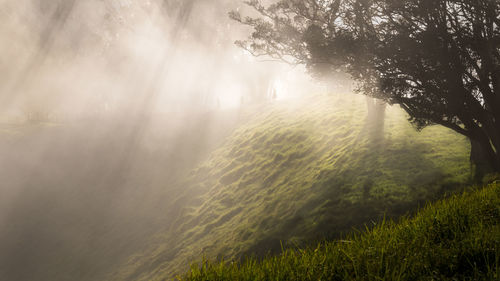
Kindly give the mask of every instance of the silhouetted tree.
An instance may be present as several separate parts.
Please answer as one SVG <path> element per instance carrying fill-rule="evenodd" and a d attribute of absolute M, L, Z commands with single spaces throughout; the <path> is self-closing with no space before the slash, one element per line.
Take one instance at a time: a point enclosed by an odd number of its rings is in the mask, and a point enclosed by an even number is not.
<path fill-rule="evenodd" d="M 485 171 L 500 171 L 500 1 L 495 0 L 281 0 L 266 6 L 259 0 L 245 1 L 258 12 L 259 16 L 243 18 L 238 12 L 231 12 L 232 18 L 253 28 L 254 32 L 248 40 L 236 43 L 257 56 L 267 55 L 294 64 L 306 64 L 312 73 L 325 73 L 342 72 L 347 73 L 359 83 L 359 88 L 364 94 L 381 99 L 390 104 L 399 104 L 410 116 L 410 120 L 419 129 L 432 124 L 441 124 L 471 139 L 471 160 L 479 173 Z"/>

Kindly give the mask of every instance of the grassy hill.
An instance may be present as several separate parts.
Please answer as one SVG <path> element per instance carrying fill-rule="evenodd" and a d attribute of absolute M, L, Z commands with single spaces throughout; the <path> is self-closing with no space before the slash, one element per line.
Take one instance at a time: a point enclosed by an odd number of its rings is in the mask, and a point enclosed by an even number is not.
<path fill-rule="evenodd" d="M 194 266 L 181 280 L 399 280 L 500 280 L 500 182 L 484 188 L 467 192 L 428 206 L 421 211 L 413 218 L 403 218 L 397 223 L 390 221 L 383 221 L 365 233 L 348 235 L 344 240 L 323 243 L 314 248 L 287 250 L 277 256 L 267 258 L 261 261 L 249 259 L 242 263 L 215 263 L 205 262 L 200 266 Z"/>
<path fill-rule="evenodd" d="M 110 276 L 110 280 L 163 280 L 187 269 L 189 264 L 201 257 L 235 259 L 248 255 L 264 256 L 270 253 L 279 253 L 284 248 L 309 245 L 315 241 L 335 238 L 384 217 L 397 217 L 417 209 L 427 201 L 436 199 L 461 188 L 470 176 L 468 157 L 469 146 L 466 139 L 442 127 L 431 127 L 417 133 L 406 120 L 406 116 L 398 107 L 387 108 L 385 123 L 381 124 L 367 118 L 365 99 L 360 96 L 327 96 L 317 95 L 301 100 L 270 104 L 260 109 L 259 113 L 238 130 L 184 181 L 178 187 L 179 197 L 172 193 L 178 203 L 172 210 L 178 218 L 152 239 L 148 248 L 134 256 L 116 273 Z"/>

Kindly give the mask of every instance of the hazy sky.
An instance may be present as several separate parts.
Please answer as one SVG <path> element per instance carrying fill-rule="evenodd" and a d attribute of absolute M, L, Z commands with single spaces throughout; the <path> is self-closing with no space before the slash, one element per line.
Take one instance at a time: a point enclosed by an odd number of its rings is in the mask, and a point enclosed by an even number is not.
<path fill-rule="evenodd" d="M 233 107 L 265 96 L 273 88 L 279 88 L 286 84 L 280 81 L 294 75 L 293 81 L 308 81 L 302 70 L 291 70 L 282 64 L 260 62 L 232 44 L 235 40 L 247 37 L 249 30 L 230 20 L 227 15 L 230 10 L 246 8 L 239 1 L 217 0 L 192 0 L 188 1 L 156 0 L 144 1 L 122 0 L 88 0 L 84 1 L 66 0 L 37 1 L 32 0 L 0 0 L 0 36 L 5 43 L 0 46 L 1 93 L 0 100 L 5 113 L 21 115 L 27 111 L 42 111 L 57 115 L 86 115 L 101 111 L 140 110 L 182 110 L 184 106 L 221 107 Z M 302 75 L 301 79 L 297 79 L 296 74 Z"/>

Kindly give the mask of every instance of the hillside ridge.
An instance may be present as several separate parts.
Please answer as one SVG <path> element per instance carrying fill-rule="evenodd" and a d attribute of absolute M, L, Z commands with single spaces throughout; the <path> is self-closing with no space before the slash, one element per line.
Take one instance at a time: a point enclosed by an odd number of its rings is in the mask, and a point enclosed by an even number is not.
<path fill-rule="evenodd" d="M 332 239 L 384 216 L 395 217 L 403 215 L 430 200 L 438 199 L 445 193 L 460 189 L 469 178 L 468 143 L 466 139 L 443 127 L 430 127 L 419 133 L 407 122 L 407 118 L 400 108 L 388 107 L 383 126 L 373 130 L 371 121 L 367 116 L 365 98 L 358 95 L 312 95 L 297 101 L 276 102 L 263 107 L 257 115 L 235 131 L 220 148 L 212 153 L 208 160 L 191 172 L 189 178 L 177 187 L 183 195 L 177 198 L 178 207 L 183 207 L 174 224 L 153 239 L 149 248 L 131 258 L 110 280 L 160 280 L 185 270 L 188 264 L 202 256 L 236 259 L 250 255 L 264 256 L 269 253 L 279 253 L 282 247 L 293 247 L 324 239 Z"/>

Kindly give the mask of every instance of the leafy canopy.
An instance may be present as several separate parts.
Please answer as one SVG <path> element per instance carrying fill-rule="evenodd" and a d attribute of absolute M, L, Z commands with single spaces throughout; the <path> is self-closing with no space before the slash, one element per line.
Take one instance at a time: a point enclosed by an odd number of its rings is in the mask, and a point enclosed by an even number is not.
<path fill-rule="evenodd" d="M 243 17 L 237 12 L 231 12 L 230 16 L 235 20 L 253 28 L 253 34 L 245 41 L 238 41 L 237 44 L 257 56 L 265 55 L 294 64 L 305 64 L 313 74 L 330 75 L 337 73 L 347 73 L 359 83 L 359 88 L 363 93 L 383 100 L 391 104 L 398 104 L 409 113 L 412 122 L 419 128 L 434 124 L 440 124 L 456 131 L 479 143 L 482 151 L 487 156 L 489 165 L 500 171 L 500 1 L 492 0 L 281 0 L 267 6 L 258 0 L 245 1 L 259 14 L 255 17 Z"/>

